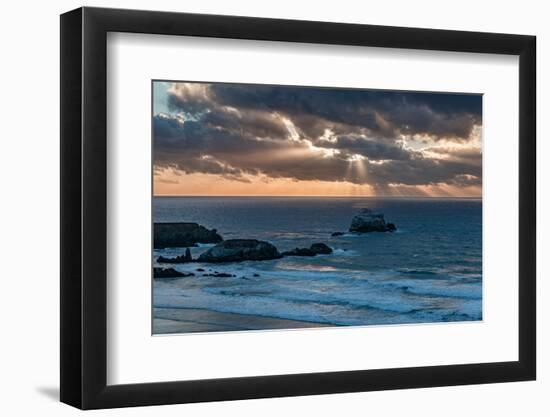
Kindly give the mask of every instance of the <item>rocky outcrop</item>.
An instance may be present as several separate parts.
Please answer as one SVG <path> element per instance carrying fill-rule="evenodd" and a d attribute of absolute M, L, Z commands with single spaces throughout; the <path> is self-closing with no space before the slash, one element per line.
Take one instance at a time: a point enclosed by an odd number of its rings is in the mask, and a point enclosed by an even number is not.
<path fill-rule="evenodd" d="M 363 208 L 360 213 L 355 216 L 352 220 L 349 230 L 351 232 L 367 233 L 370 232 L 392 232 L 396 230 L 394 223 L 385 223 L 384 215 L 380 213 L 376 213 L 371 210 L 367 208 Z"/>
<path fill-rule="evenodd" d="M 315 243 L 310 246 L 310 248 L 296 248 L 290 251 L 286 251 L 282 253 L 282 256 L 315 256 L 319 254 L 328 254 L 332 253 L 332 249 L 324 243 Z"/>
<path fill-rule="evenodd" d="M 317 254 L 309 248 L 295 248 L 289 251 L 282 252 L 282 256 L 286 257 L 287 256 L 314 256 Z"/>
<path fill-rule="evenodd" d="M 338 236 L 342 236 L 345 234 L 342 232 L 334 232 L 330 235 L 334 237 Z"/>
<path fill-rule="evenodd" d="M 228 277 L 235 277 L 236 275 L 228 273 L 219 272 L 216 272 L 212 273 L 206 273 L 201 276 L 208 277 L 216 277 L 218 278 L 223 277 L 221 278 Z"/>
<path fill-rule="evenodd" d="M 184 255 L 181 255 L 174 258 L 168 258 L 161 256 L 157 258 L 157 262 L 159 263 L 163 263 L 178 264 L 191 262 L 193 261 L 191 255 L 190 250 L 191 249 L 187 248 Z"/>
<path fill-rule="evenodd" d="M 310 246 L 310 249 L 318 254 L 331 254 L 333 251 L 329 246 L 323 243 L 315 243 Z"/>
<path fill-rule="evenodd" d="M 156 267 L 154 268 L 153 269 L 153 275 L 155 279 L 168 278 L 174 278 L 187 277 L 194 276 L 194 273 L 183 273 L 176 270 L 172 268 L 162 268 Z"/>
<path fill-rule="evenodd" d="M 216 229 L 210 230 L 196 223 L 154 223 L 154 249 L 160 249 L 170 247 L 188 247 L 197 246 L 198 243 L 216 243 L 220 242 L 224 239 L 217 233 Z"/>
<path fill-rule="evenodd" d="M 281 255 L 275 246 L 268 242 L 251 239 L 231 239 L 222 242 L 211 248 L 199 256 L 198 261 L 211 263 L 228 262 L 238 262 L 250 260 L 264 260 L 279 259 Z"/>

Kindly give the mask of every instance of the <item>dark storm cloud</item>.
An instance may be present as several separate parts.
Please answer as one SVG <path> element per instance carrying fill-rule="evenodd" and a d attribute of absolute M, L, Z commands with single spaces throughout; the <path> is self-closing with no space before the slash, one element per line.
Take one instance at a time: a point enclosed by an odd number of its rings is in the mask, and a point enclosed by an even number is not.
<path fill-rule="evenodd" d="M 167 106 L 174 113 L 154 115 L 153 121 L 155 169 L 170 168 L 187 173 L 206 173 L 247 182 L 249 176 L 261 174 L 267 177 L 301 180 L 347 181 L 383 189 L 390 184 L 415 185 L 446 184 L 459 186 L 478 185 L 481 181 L 481 153 L 478 145 L 469 142 L 473 129 L 481 124 L 481 97 L 476 95 L 438 94 L 311 88 L 189 83 L 175 83 L 169 91 Z M 422 150 L 413 150 L 405 146 L 403 140 L 418 134 L 429 144 Z"/>
<path fill-rule="evenodd" d="M 346 135 L 336 137 L 333 141 L 325 140 L 321 140 L 314 142 L 316 146 L 335 149 L 343 151 L 347 154 L 356 154 L 367 157 L 370 160 L 410 160 L 413 156 L 419 154 L 412 151 L 404 149 L 402 145 L 382 140 L 368 139 L 362 136 Z"/>
<path fill-rule="evenodd" d="M 399 134 L 413 134 L 429 135 L 435 138 L 448 137 L 466 140 L 475 124 L 481 124 L 481 95 L 394 92 L 350 89 L 311 88 L 276 86 L 218 84 L 212 84 L 210 88 L 212 100 L 218 104 L 244 109 L 261 109 L 281 113 L 294 120 L 297 127 L 310 137 L 315 136 L 319 131 L 332 125 L 345 125 L 358 129 L 362 128 L 374 136 L 393 137 Z"/>
<path fill-rule="evenodd" d="M 288 134 L 287 129 L 280 119 L 271 113 L 249 110 L 245 112 L 241 112 L 230 110 L 223 110 L 215 109 L 205 114 L 201 119 L 201 123 L 211 127 L 222 127 L 226 130 L 243 135 L 261 138 L 276 138 L 285 139 Z"/>

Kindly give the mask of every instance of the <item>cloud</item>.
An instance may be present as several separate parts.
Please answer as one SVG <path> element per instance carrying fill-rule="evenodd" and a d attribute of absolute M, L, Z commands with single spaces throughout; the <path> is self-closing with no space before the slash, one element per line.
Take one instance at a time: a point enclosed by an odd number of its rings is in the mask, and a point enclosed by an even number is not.
<path fill-rule="evenodd" d="M 478 139 L 481 122 L 481 96 L 473 95 L 417 93 L 225 84 L 173 83 L 168 91 L 168 107 L 171 113 L 154 115 L 153 122 L 155 168 L 172 168 L 184 173 L 210 174 L 233 180 L 248 181 L 254 176 L 296 180 L 345 181 L 357 184 L 369 184 L 382 190 L 391 185 L 416 186 L 443 184 L 463 187 L 481 184 L 481 154 Z M 406 144 L 418 136 L 422 137 L 423 146 L 412 148 Z"/>
<path fill-rule="evenodd" d="M 333 140 L 319 140 L 314 142 L 316 146 L 335 149 L 342 151 L 349 155 L 357 154 L 366 157 L 370 160 L 409 160 L 418 153 L 404 149 L 402 144 L 380 140 L 369 139 L 363 136 L 353 135 L 343 135 L 335 137 Z"/>
<path fill-rule="evenodd" d="M 392 161 L 379 165 L 369 165 L 369 176 L 372 183 L 381 186 L 388 184 L 419 185 L 431 185 L 445 183 L 451 183 L 455 184 L 467 176 L 473 180 L 469 184 L 481 183 L 481 166 L 479 166 L 452 160 L 435 160 L 427 158 L 421 158 L 408 161 Z"/>
<path fill-rule="evenodd" d="M 278 112 L 295 119 L 295 124 L 308 136 L 314 136 L 321 129 L 344 125 L 361 129 L 375 136 L 392 137 L 401 134 L 426 134 L 435 138 L 448 137 L 467 139 L 474 125 L 481 124 L 481 95 L 430 93 L 416 93 L 347 89 L 314 88 L 274 86 L 225 84 L 211 84 L 209 97 L 218 104 L 246 109 L 259 109 Z"/>

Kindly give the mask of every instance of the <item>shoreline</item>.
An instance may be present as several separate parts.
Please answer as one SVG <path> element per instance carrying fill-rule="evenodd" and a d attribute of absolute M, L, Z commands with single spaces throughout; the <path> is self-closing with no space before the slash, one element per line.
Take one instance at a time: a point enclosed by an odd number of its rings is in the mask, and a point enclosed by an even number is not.
<path fill-rule="evenodd" d="M 234 313 L 224 313 L 205 309 L 189 308 L 167 308 L 153 307 L 153 318 L 152 331 L 153 335 L 191 333 L 261 330 L 285 330 L 305 328 L 332 327 L 336 325 L 329 324 L 253 315 Z"/>

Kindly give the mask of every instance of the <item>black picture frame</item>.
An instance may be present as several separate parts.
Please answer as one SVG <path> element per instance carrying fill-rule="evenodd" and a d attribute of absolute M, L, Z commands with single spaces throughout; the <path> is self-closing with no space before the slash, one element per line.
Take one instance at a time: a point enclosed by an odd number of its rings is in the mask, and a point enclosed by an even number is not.
<path fill-rule="evenodd" d="M 83 7 L 61 15 L 61 183 L 61 401 L 82 409 L 89 409 L 275 397 L 532 380 L 536 377 L 536 129 L 536 38 L 532 36 L 272 19 Z M 107 287 L 106 283 L 107 207 L 107 180 L 106 41 L 108 32 L 120 32 L 328 44 L 517 55 L 519 59 L 519 327 L 519 361 L 504 362 L 299 374 L 119 385 L 107 386 Z"/>

